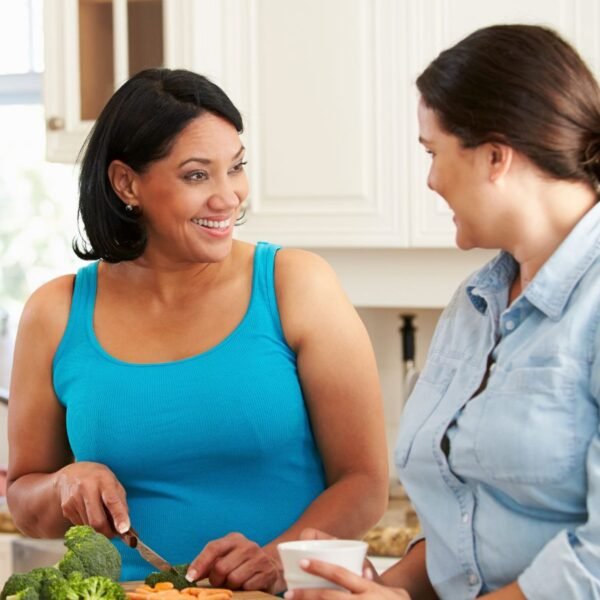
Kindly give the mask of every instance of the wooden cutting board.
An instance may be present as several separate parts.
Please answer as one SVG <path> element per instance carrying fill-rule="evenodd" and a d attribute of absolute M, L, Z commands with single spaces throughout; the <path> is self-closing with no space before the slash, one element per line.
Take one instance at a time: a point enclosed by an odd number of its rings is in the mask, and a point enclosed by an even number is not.
<path fill-rule="evenodd" d="M 256 591 L 233 591 L 233 600 L 270 600 L 275 599 L 280 600 L 278 597 L 264 592 Z M 132 581 L 128 582 L 121 582 L 122 587 L 127 591 L 134 591 L 136 587 L 142 585 L 143 581 Z"/>

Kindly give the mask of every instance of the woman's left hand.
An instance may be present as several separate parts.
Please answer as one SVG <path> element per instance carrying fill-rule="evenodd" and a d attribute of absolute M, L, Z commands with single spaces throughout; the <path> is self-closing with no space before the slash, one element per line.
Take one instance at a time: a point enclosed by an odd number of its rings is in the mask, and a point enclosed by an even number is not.
<path fill-rule="evenodd" d="M 257 544 L 239 533 L 232 533 L 222 538 L 209 542 L 198 556 L 190 564 L 187 574 L 187 578 L 192 581 L 208 577 L 212 586 L 248 590 L 261 590 L 273 593 L 284 589 L 284 585 L 281 568 L 278 562 Z"/>
<path fill-rule="evenodd" d="M 318 560 L 303 560 L 300 564 L 303 569 L 309 573 L 323 578 L 344 588 L 364 600 L 410 600 L 410 596 L 405 590 L 384 586 L 373 581 L 374 574 L 368 569 L 365 573 L 365 577 L 361 577 L 342 567 Z M 344 590 L 321 588 L 297 589 L 285 593 L 284 598 L 288 600 L 348 600 L 348 593 Z"/>

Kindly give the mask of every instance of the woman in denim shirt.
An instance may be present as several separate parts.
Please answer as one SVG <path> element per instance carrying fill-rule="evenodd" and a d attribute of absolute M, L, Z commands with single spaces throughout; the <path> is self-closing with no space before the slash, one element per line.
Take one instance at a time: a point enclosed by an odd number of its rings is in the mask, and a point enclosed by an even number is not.
<path fill-rule="evenodd" d="M 540 27 L 515 25 L 489 27 L 475 32 L 436 58 L 418 79 L 420 140 L 432 159 L 427 185 L 445 199 L 453 212 L 459 248 L 498 248 L 500 254 L 461 285 L 437 325 L 425 368 L 403 414 L 395 455 L 399 475 L 418 512 L 424 535 L 411 546 L 405 558 L 375 581 L 311 560 L 306 570 L 329 578 L 363 597 L 461 600 L 482 597 L 493 599 L 600 599 L 600 204 L 600 89 L 578 54 L 552 31 Z M 306 591 L 288 593 L 296 600 L 319 597 L 335 600 L 340 592 Z"/>

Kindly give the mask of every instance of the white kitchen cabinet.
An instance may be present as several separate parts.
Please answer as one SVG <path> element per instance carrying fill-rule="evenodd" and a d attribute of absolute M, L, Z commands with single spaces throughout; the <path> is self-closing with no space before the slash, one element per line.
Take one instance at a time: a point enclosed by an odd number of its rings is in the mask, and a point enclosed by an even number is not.
<path fill-rule="evenodd" d="M 47 131 L 47 157 L 49 161 L 74 162 L 83 143 L 95 119 L 110 96 L 129 76 L 145 68 L 165 65 L 187 67 L 191 62 L 190 57 L 195 53 L 193 21 L 189 18 L 194 0 L 45 0 L 44 7 L 45 61 L 44 84 L 44 96 Z"/>
<path fill-rule="evenodd" d="M 500 4 L 470 0 L 281 0 L 208 0 L 215 23 L 198 18 L 199 34 L 214 51 L 195 56 L 194 68 L 210 75 L 230 93 L 246 119 L 252 189 L 247 222 L 239 231 L 239 238 L 255 241 L 265 239 L 293 246 L 353 248 L 454 248 L 454 225 L 445 202 L 426 187 L 429 158 L 418 143 L 416 77 L 439 52 L 476 28 L 495 23 L 521 22 L 545 24 L 555 28 L 576 45 L 596 73 L 600 73 L 600 47 L 596 30 L 600 17 L 598 0 L 506 0 Z M 207 57 L 219 53 L 221 62 L 207 64 Z"/>
<path fill-rule="evenodd" d="M 597 33 L 600 20 L 600 2 L 593 0 L 506 0 L 500 2 L 482 2 L 478 0 L 409 0 L 410 35 L 412 39 L 407 57 L 409 62 L 408 75 L 409 84 L 415 80 L 420 72 L 443 50 L 478 28 L 488 25 L 506 23 L 523 23 L 545 25 L 556 30 L 576 47 L 596 75 L 600 78 L 600 43 Z M 418 97 L 416 93 L 407 93 L 408 114 L 405 123 L 405 138 L 411 146 L 405 151 L 408 157 L 410 224 L 409 244 L 413 247 L 454 247 L 454 227 L 449 210 L 439 196 L 427 189 L 425 183 L 429 166 L 430 157 L 418 148 L 418 128 L 416 114 Z"/>
<path fill-rule="evenodd" d="M 506 0 L 500 4 L 470 0 L 213 0 L 46 0 L 46 106 L 48 121 L 48 156 L 55 160 L 73 160 L 104 100 L 133 71 L 126 56 L 136 55 L 139 68 L 156 63 L 197 70 L 221 85 L 241 110 L 245 120 L 251 187 L 247 223 L 236 232 L 239 238 L 254 241 L 263 239 L 288 245 L 321 248 L 454 248 L 454 226 L 444 201 L 425 186 L 429 159 L 418 143 L 415 78 L 440 51 L 480 26 L 505 22 L 541 23 L 554 27 L 577 47 L 595 71 L 600 74 L 600 43 L 596 31 L 600 18 L 600 3 L 595 0 Z M 85 92 L 82 85 L 87 82 L 94 92 Z"/>

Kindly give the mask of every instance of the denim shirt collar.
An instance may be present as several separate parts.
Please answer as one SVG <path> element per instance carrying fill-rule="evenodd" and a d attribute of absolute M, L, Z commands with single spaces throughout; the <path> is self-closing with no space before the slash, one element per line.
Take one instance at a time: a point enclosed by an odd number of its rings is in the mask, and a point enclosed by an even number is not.
<path fill-rule="evenodd" d="M 538 272 L 523 292 L 523 296 L 534 306 L 552 320 L 559 320 L 573 291 L 585 273 L 600 254 L 600 203 L 597 203 L 576 225 Z M 510 286 L 518 270 L 518 264 L 508 252 L 503 251 L 470 279 L 466 287 L 467 294 L 476 309 L 482 314 L 486 312 L 488 305 L 487 295 L 506 291 Z"/>

